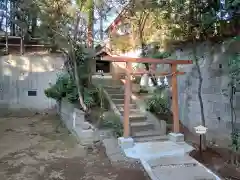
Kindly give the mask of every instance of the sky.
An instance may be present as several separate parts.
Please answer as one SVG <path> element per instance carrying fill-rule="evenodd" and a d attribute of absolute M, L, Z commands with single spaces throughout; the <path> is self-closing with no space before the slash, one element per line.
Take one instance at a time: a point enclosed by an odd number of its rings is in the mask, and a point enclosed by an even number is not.
<path fill-rule="evenodd" d="M 111 3 L 113 7 L 106 16 L 107 17 L 103 19 L 103 30 L 105 31 L 109 26 L 115 19 L 118 15 L 122 8 L 122 6 L 118 4 L 116 0 L 112 0 L 112 3 Z M 95 14 L 96 18 L 99 19 L 95 22 L 94 29 L 95 33 L 96 31 L 95 41 L 98 42 L 99 42 L 99 38 L 100 32 L 99 34 L 100 26 L 100 18 L 96 12 Z"/>

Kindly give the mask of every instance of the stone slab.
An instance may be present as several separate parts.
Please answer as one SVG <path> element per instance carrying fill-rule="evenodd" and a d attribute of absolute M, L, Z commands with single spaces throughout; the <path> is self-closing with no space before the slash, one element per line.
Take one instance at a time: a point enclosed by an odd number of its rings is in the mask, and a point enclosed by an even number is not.
<path fill-rule="evenodd" d="M 108 138 L 110 139 L 103 139 L 103 145 L 104 145 L 106 150 L 106 154 L 109 156 L 114 155 L 120 153 L 121 153 L 121 149 L 118 144 L 116 139 L 112 138 Z"/>
<path fill-rule="evenodd" d="M 83 128 L 77 128 L 79 127 L 75 128 L 74 130 L 76 133 L 81 144 L 84 145 L 90 145 L 94 143 L 95 139 L 95 133 L 92 129 L 86 130 L 81 129 Z"/>
<path fill-rule="evenodd" d="M 104 147 L 105 145 L 106 153 L 111 163 L 114 165 L 114 164 L 125 163 L 129 164 L 137 162 L 135 161 L 137 160 L 130 158 L 126 157 L 122 150 L 121 149 L 117 142 L 117 139 L 111 138 L 107 139 L 104 139 L 103 142 Z"/>
<path fill-rule="evenodd" d="M 194 147 L 190 145 L 185 142 L 176 142 L 176 144 L 180 145 L 184 150 L 185 153 L 189 153 L 195 149 Z"/>
<path fill-rule="evenodd" d="M 182 156 L 178 156 L 164 157 L 148 160 L 147 162 L 150 166 L 151 167 L 153 168 L 158 166 L 162 166 L 174 164 L 192 163 L 194 163 L 196 164 L 196 161 L 192 158 L 189 156 L 184 155 Z"/>
<path fill-rule="evenodd" d="M 171 180 L 175 179 L 184 180 L 220 180 L 220 178 L 218 177 L 190 156 L 186 155 L 182 155 L 184 156 L 177 156 L 163 157 L 146 161 L 142 160 L 142 163 L 145 169 L 148 173 L 150 176 L 152 180 Z"/>
<path fill-rule="evenodd" d="M 157 141 L 153 142 L 141 142 L 135 143 L 133 147 L 132 148 L 124 149 L 125 156 L 136 159 L 141 159 L 141 158 L 146 160 L 158 158 L 166 156 L 182 155 L 186 154 L 190 152 L 195 149 L 193 147 L 184 142 L 178 142 L 178 143 L 170 141 Z"/>
<path fill-rule="evenodd" d="M 113 137 L 113 131 L 111 129 L 107 129 L 101 130 L 103 129 L 98 129 L 96 130 L 98 135 L 101 140 L 108 139 Z"/>
<path fill-rule="evenodd" d="M 158 158 L 164 156 L 169 156 L 177 154 L 184 154 L 184 148 L 177 144 L 171 141 L 164 141 L 162 142 L 152 142 L 136 143 L 135 147 L 134 145 L 135 150 L 139 157 L 139 158 L 150 159 Z"/>
<path fill-rule="evenodd" d="M 184 180 L 216 180 L 216 177 L 213 175 L 207 172 L 205 168 L 204 167 L 196 166 L 191 166 L 187 167 L 182 167 L 170 168 L 172 167 L 166 168 L 158 167 L 153 169 L 153 173 L 159 178 L 157 179 L 171 180 L 175 179 Z"/>

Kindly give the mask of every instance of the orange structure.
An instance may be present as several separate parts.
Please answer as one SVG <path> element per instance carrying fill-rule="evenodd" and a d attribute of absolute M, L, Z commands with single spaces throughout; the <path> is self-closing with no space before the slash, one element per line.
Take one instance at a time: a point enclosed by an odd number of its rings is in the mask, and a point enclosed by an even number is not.
<path fill-rule="evenodd" d="M 124 109 L 124 136 L 125 138 L 129 137 L 130 132 L 129 121 L 130 107 L 129 107 L 131 95 L 131 75 L 140 75 L 146 73 L 152 73 L 159 76 L 166 75 L 171 75 L 172 77 L 172 102 L 173 124 L 173 129 L 174 133 L 179 133 L 180 127 L 179 119 L 178 98 L 178 96 L 177 75 L 181 75 L 185 73 L 177 71 L 177 65 L 182 64 L 192 64 L 192 60 L 180 60 L 162 59 L 144 58 L 140 58 L 118 57 L 106 56 L 102 58 L 104 60 L 112 62 L 124 62 L 126 63 L 126 67 L 125 88 Z M 132 68 L 131 63 L 139 63 L 160 64 L 166 64 L 170 65 L 171 69 L 171 72 L 165 72 L 159 73 L 153 72 L 151 69 L 151 72 L 143 71 L 133 71 Z"/>

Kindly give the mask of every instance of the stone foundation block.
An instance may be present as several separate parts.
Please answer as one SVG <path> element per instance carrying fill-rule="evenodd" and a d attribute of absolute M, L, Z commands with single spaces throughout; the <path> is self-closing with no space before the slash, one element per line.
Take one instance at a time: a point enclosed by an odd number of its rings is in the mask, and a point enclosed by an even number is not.
<path fill-rule="evenodd" d="M 170 141 L 177 142 L 184 142 L 184 135 L 181 133 L 169 133 L 168 136 Z"/>
<path fill-rule="evenodd" d="M 119 137 L 118 140 L 118 144 L 122 149 L 126 149 L 131 148 L 134 146 L 134 140 L 130 137 L 126 138 L 122 137 Z"/>
<path fill-rule="evenodd" d="M 77 132 L 78 136 L 79 136 L 80 142 L 82 145 L 88 145 L 93 144 L 93 143 L 95 140 L 95 132 L 91 129 L 87 129 L 89 130 L 81 130 L 81 132 Z"/>

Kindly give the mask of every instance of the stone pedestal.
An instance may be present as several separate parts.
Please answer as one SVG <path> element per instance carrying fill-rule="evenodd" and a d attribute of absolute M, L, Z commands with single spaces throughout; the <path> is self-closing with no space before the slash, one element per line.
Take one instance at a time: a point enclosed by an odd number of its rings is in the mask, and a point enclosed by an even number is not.
<path fill-rule="evenodd" d="M 166 135 L 167 125 L 166 121 L 162 120 L 159 121 L 161 133 L 162 135 Z"/>
<path fill-rule="evenodd" d="M 184 142 L 184 135 L 181 133 L 169 133 L 168 136 L 170 141 L 177 142 Z"/>
<path fill-rule="evenodd" d="M 134 140 L 130 137 L 126 138 L 122 137 L 119 137 L 118 140 L 118 144 L 122 149 L 126 149 L 131 148 L 134 146 Z"/>

